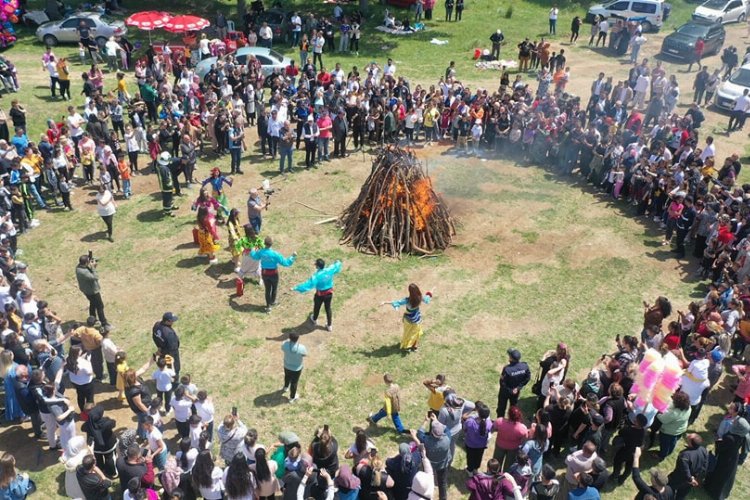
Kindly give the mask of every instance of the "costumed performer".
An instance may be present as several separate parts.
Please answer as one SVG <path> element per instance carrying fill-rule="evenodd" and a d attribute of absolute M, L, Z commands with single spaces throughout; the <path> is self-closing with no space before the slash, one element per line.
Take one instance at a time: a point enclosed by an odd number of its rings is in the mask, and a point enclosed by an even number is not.
<path fill-rule="evenodd" d="M 276 297 L 279 279 L 278 270 L 279 265 L 286 267 L 292 266 L 296 259 L 296 251 L 288 259 L 278 252 L 272 249 L 273 241 L 271 237 L 264 238 L 264 248 L 251 251 L 251 257 L 256 260 L 260 261 L 261 273 L 263 282 L 265 289 L 266 313 L 270 313 L 273 306 L 276 306 Z"/>
<path fill-rule="evenodd" d="M 422 319 L 420 309 L 422 303 L 429 304 L 433 295 L 433 291 L 428 291 L 423 295 L 417 284 L 411 283 L 408 287 L 409 296 L 402 299 L 390 302 L 384 302 L 380 305 L 390 304 L 396 310 L 405 305 L 406 307 L 402 320 L 404 326 L 402 340 L 400 346 L 402 350 L 406 350 L 413 352 L 417 350 L 419 341 L 424 334 L 421 325 Z"/>
<path fill-rule="evenodd" d="M 202 182 L 202 188 L 204 188 L 210 184 L 213 196 L 219 203 L 221 210 L 218 214 L 218 217 L 220 221 L 225 217 L 229 215 L 228 201 L 225 193 L 223 189 L 223 185 L 226 184 L 231 187 L 233 183 L 232 177 L 227 177 L 222 175 L 220 169 L 217 167 L 213 167 L 210 172 L 210 176 Z"/>
<path fill-rule="evenodd" d="M 331 305 L 334 288 L 334 275 L 340 272 L 342 267 L 342 263 L 339 259 L 327 268 L 323 259 L 316 259 L 315 264 L 315 273 L 306 281 L 292 288 L 292 290 L 302 293 L 315 289 L 315 294 L 313 298 L 313 311 L 309 317 L 310 322 L 317 326 L 317 321 L 320 311 L 321 305 L 325 305 L 326 319 L 326 330 L 332 332 L 332 316 Z"/>
<path fill-rule="evenodd" d="M 197 214 L 197 222 L 199 250 L 199 255 L 207 255 L 209 259 L 209 264 L 214 264 L 218 262 L 215 254 L 222 247 L 214 242 L 219 240 L 215 225 L 211 223 L 212 217 L 206 207 L 199 207 Z"/>
<path fill-rule="evenodd" d="M 236 243 L 236 250 L 242 254 L 241 264 L 235 271 L 241 280 L 248 276 L 255 276 L 261 284 L 260 262 L 252 258 L 251 251 L 263 248 L 264 244 L 263 239 L 257 235 L 252 225 L 248 223 L 243 226 L 245 236 L 239 239 Z"/>

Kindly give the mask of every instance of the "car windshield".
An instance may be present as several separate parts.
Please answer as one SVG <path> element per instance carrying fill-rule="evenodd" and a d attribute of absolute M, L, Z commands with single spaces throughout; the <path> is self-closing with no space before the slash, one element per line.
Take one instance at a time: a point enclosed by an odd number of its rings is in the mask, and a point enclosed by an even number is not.
<path fill-rule="evenodd" d="M 279 53 L 273 50 L 270 50 L 269 53 L 270 57 L 277 60 L 278 62 L 282 62 L 283 60 L 283 56 Z"/>
<path fill-rule="evenodd" d="M 750 87 L 750 69 L 740 68 L 732 74 L 729 80 L 733 84 L 744 87 Z"/>
<path fill-rule="evenodd" d="M 107 24 L 111 24 L 117 21 L 116 20 L 116 19 L 108 15 L 104 14 L 103 14 L 99 16 L 99 17 L 102 22 Z"/>
<path fill-rule="evenodd" d="M 697 37 L 701 36 L 705 36 L 708 30 L 707 27 L 695 24 L 685 24 L 677 29 L 677 33 L 688 36 Z"/>
<path fill-rule="evenodd" d="M 723 9 L 726 4 L 726 0 L 710 0 L 706 2 L 701 6 L 711 9 L 718 10 L 719 10 Z"/>

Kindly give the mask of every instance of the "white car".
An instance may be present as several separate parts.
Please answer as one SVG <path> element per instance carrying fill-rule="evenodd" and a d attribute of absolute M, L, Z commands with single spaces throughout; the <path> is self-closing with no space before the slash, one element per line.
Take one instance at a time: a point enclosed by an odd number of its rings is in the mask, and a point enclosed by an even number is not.
<path fill-rule="evenodd" d="M 256 47 L 242 47 L 232 54 L 231 54 L 239 65 L 245 65 L 250 55 L 252 55 L 261 62 L 261 72 L 267 77 L 273 73 L 282 73 L 285 68 L 291 63 L 291 59 L 280 54 L 272 49 L 254 46 Z M 195 68 L 195 73 L 201 80 L 205 79 L 211 68 L 219 60 L 215 56 L 201 60 Z"/>
<path fill-rule="evenodd" d="M 709 0 L 697 7 L 692 15 L 693 19 L 703 19 L 723 24 L 735 22 L 743 23 L 747 17 L 747 0 Z"/>
<path fill-rule="evenodd" d="M 90 28 L 91 37 L 102 47 L 111 36 L 124 36 L 128 31 L 124 22 L 113 18 L 107 15 L 94 12 L 81 12 L 61 20 L 44 23 L 37 28 L 36 33 L 38 40 L 49 46 L 55 46 L 61 43 L 78 43 L 80 39 L 77 30 L 82 21 Z"/>
<path fill-rule="evenodd" d="M 736 99 L 743 95 L 744 89 L 750 89 L 750 64 L 745 64 L 733 72 L 729 79 L 723 82 L 719 87 L 714 98 L 714 104 L 719 108 L 731 111 L 734 107 Z"/>

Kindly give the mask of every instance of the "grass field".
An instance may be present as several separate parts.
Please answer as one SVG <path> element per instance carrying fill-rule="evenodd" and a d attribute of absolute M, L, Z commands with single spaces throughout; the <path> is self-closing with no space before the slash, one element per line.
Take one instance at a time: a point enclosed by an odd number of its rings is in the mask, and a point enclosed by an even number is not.
<path fill-rule="evenodd" d="M 658 245 L 661 235 L 651 224 L 630 218 L 630 209 L 536 167 L 455 157 L 441 147 L 419 153 L 459 223 L 455 245 L 438 258 L 390 260 L 365 256 L 339 244 L 336 225 L 313 223 L 338 213 L 353 200 L 370 168 L 367 154 L 328 164 L 322 170 L 273 179 L 277 192 L 263 225 L 282 253 L 299 252 L 298 264 L 282 273 L 280 305 L 269 317 L 262 313 L 262 290 L 249 285 L 244 297 L 236 298 L 228 252 L 221 253 L 221 264 L 209 268 L 190 241 L 194 215 L 188 208 L 196 189 L 181 199 L 177 219 L 162 220 L 154 176 L 134 178 L 134 199 L 119 202 L 114 245 L 101 238 L 103 225 L 93 210 L 93 192 L 81 189 L 74 193 L 75 212 L 41 214 L 42 225 L 21 241 L 37 293 L 68 320 L 85 319 L 85 299 L 78 293 L 73 275 L 77 257 L 92 249 L 98 260 L 107 313 L 117 328 L 113 338 L 137 367 L 153 351 L 149 328 L 167 309 L 181 316 L 177 326 L 183 344 L 183 369 L 214 397 L 220 416 L 236 405 L 244 422 L 260 431 L 261 441 L 269 445 L 280 430 L 291 429 L 307 440 L 316 426 L 328 422 L 343 449 L 354 439 L 351 430 L 381 405 L 382 372 L 390 372 L 403 389 L 403 420 L 408 427 L 421 424 L 428 396 L 420 381 L 444 372 L 451 386 L 470 399 L 485 401 L 494 409 L 499 371 L 511 346 L 519 348 L 530 363 L 562 339 L 573 351 L 572 373 L 581 379 L 601 354 L 614 350 L 614 336 L 640 331 L 642 301 L 666 294 L 680 310 L 704 292 L 692 279 L 693 266 L 682 267 Z M 499 26 L 510 41 L 546 32 L 548 2 L 513 2 L 513 18 L 503 17 L 510 2 L 468 1 L 462 23 L 431 22 L 429 32 L 395 40 L 366 33 L 360 57 L 335 57 L 345 66 L 393 57 L 402 73 L 422 85 L 435 83 L 449 59 L 456 59 L 460 77 L 476 85 L 496 84 L 497 75 L 476 72 L 468 55 Z M 39 65 L 42 47 L 23 32 L 19 44 L 5 54 L 17 64 L 23 89 L 18 97 L 28 108 L 32 138 L 45 129 L 45 118 L 63 114 L 66 103 L 49 101 L 46 74 Z M 333 333 L 310 331 L 304 324 L 312 298 L 285 291 L 308 276 L 316 257 L 344 260 L 345 267 L 336 284 Z M 36 478 L 42 499 L 62 495 L 63 468 L 28 439 L 29 427 L 1 427 L 0 450 L 14 450 L 21 466 Z M 401 331 L 398 314 L 377 304 L 401 297 L 411 280 L 426 288 L 437 287 L 436 300 L 424 309 L 426 337 L 419 353 L 403 357 L 397 347 Z M 277 391 L 282 382 L 280 343 L 291 330 L 304 334 L 301 340 L 311 352 L 301 379 L 301 402 L 291 407 Z M 230 192 L 231 205 L 243 207 L 247 189 L 276 174 L 275 164 L 252 160 Z M 611 62 L 581 47 L 570 56 L 581 68 L 582 90 L 598 68 Z M 384 422 L 368 431 L 382 452 L 393 454 L 402 438 Z M 132 427 L 130 412 L 112 400 L 113 393 L 104 392 L 97 396 L 122 427 Z M 451 476 L 451 498 L 463 498 L 465 454 L 459 451 Z M 694 428 L 709 437 L 724 408 L 710 405 Z M 732 498 L 748 498 L 750 489 L 745 470 L 739 474 Z M 584 13 L 584 8 L 564 6 L 559 22 L 562 39 L 574 11 Z M 693 7 L 678 0 L 670 25 L 688 17 Z M 228 159 L 207 158 L 200 165 L 199 178 L 214 164 L 228 169 Z M 634 491 L 629 483 L 604 497 L 632 498 Z M 434 37 L 451 40 L 443 48 L 425 43 Z M 534 402 L 527 391 L 521 407 L 530 412 Z M 74 48 L 60 47 L 56 53 L 74 56 Z M 675 455 L 660 466 L 671 471 Z M 716 400 L 725 401 L 729 394 L 723 389 Z M 297 201 L 317 208 L 321 213 L 307 209 Z M 644 470 L 654 463 L 643 457 Z M 170 424 L 167 438 L 176 433 Z"/>

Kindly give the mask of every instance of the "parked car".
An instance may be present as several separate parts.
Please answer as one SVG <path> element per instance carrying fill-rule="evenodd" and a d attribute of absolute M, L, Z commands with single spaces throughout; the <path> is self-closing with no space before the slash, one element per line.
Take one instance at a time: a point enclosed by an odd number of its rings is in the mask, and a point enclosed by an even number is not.
<path fill-rule="evenodd" d="M 37 28 L 36 33 L 37 39 L 49 46 L 54 46 L 60 43 L 79 43 L 77 29 L 81 21 L 87 24 L 93 37 L 99 46 L 103 46 L 110 36 L 121 36 L 127 33 L 127 27 L 123 21 L 112 18 L 108 15 L 92 12 L 82 12 L 61 20 L 44 23 Z"/>
<path fill-rule="evenodd" d="M 705 44 L 704 49 L 704 55 L 707 55 L 719 53 L 725 41 L 726 33 L 724 26 L 719 23 L 713 23 L 695 20 L 687 23 L 679 27 L 672 33 L 667 36 L 663 41 L 660 55 L 678 59 L 689 60 L 693 57 L 695 44 L 698 38 L 703 38 Z"/>
<path fill-rule="evenodd" d="M 586 17 L 586 22 L 590 23 L 596 15 L 606 18 L 614 17 L 627 20 L 640 21 L 644 32 L 658 31 L 669 16 L 671 5 L 661 0 L 615 0 L 608 3 L 602 4 L 597 4 L 590 7 Z"/>
<path fill-rule="evenodd" d="M 734 22 L 742 23 L 746 20 L 747 4 L 747 0 L 709 0 L 696 8 L 692 16 L 693 19 L 703 19 L 723 24 Z"/>
<path fill-rule="evenodd" d="M 275 72 L 280 73 L 291 63 L 291 59 L 280 54 L 272 49 L 257 47 L 242 47 L 232 54 L 239 65 L 246 65 L 249 55 L 254 55 L 261 63 L 263 75 L 268 76 Z M 205 79 L 211 67 L 218 61 L 218 57 L 212 57 L 201 60 L 197 65 L 195 69 L 195 73 L 201 80 Z"/>
<path fill-rule="evenodd" d="M 279 9 L 272 9 L 261 12 L 256 19 L 256 34 L 263 22 L 266 22 L 273 32 L 273 41 L 282 43 L 286 42 L 288 26 L 291 13 L 287 13 Z"/>
<path fill-rule="evenodd" d="M 719 86 L 714 98 L 714 104 L 719 108 L 731 111 L 734 107 L 736 99 L 743 95 L 744 89 L 750 89 L 750 64 L 745 64 L 734 71 L 730 77 Z"/>

